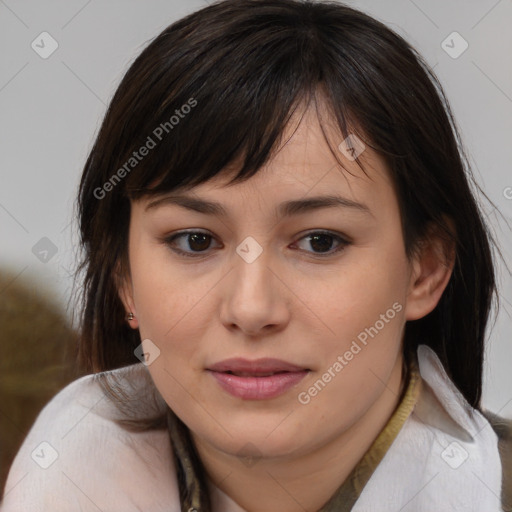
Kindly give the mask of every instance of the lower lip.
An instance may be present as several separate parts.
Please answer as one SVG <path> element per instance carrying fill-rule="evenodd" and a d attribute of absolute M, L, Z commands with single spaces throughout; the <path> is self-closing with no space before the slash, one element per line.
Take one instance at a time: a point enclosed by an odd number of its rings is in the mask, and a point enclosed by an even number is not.
<path fill-rule="evenodd" d="M 282 394 L 297 384 L 307 375 L 308 371 L 286 372 L 263 377 L 243 377 L 221 372 L 211 371 L 209 371 L 217 381 L 223 389 L 235 397 L 247 400 L 261 400 L 274 398 Z"/>

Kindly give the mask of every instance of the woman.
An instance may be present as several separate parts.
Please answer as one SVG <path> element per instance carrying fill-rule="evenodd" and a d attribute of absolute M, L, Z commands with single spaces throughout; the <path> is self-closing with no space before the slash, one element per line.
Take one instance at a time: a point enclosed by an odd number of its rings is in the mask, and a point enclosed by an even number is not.
<path fill-rule="evenodd" d="M 222 0 L 168 26 L 134 61 L 116 92 L 84 169 L 78 199 L 84 278 L 80 350 L 82 363 L 95 374 L 76 381 L 51 401 L 37 421 L 14 462 L 6 488 L 4 510 L 286 511 L 362 511 L 501 510 L 502 472 L 497 436 L 480 407 L 485 330 L 495 285 L 489 237 L 469 184 L 470 173 L 442 88 L 421 58 L 402 38 L 369 16 L 336 2 L 306 2 L 298 0 Z"/>

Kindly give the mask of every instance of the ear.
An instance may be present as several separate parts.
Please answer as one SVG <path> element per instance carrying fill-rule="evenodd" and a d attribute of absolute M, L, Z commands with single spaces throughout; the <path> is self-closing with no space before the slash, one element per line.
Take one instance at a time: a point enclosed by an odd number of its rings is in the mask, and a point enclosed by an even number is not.
<path fill-rule="evenodd" d="M 133 329 L 137 329 L 139 327 L 135 305 L 133 297 L 133 287 L 129 273 L 121 271 L 121 266 L 119 260 L 115 266 L 114 277 L 119 297 L 126 311 L 126 318 L 129 324 Z M 133 319 L 128 318 L 129 313 L 133 313 Z"/>
<path fill-rule="evenodd" d="M 430 226 L 425 237 L 419 243 L 412 261 L 412 269 L 410 278 L 405 312 L 406 320 L 416 320 L 422 318 L 435 309 L 447 285 L 452 274 L 456 255 L 454 237 L 450 238 L 447 233 L 441 232 L 441 228 Z M 456 231 L 450 219 L 445 219 L 445 224 L 452 234 Z"/>

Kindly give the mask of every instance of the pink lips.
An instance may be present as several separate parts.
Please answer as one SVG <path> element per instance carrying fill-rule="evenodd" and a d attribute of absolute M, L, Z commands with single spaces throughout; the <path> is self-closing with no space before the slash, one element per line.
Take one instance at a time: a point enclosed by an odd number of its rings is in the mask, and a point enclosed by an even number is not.
<path fill-rule="evenodd" d="M 225 391 L 238 398 L 249 400 L 260 400 L 269 399 L 280 395 L 295 385 L 306 376 L 309 370 L 277 359 L 265 358 L 252 361 L 240 358 L 233 358 L 216 363 L 207 369 Z"/>

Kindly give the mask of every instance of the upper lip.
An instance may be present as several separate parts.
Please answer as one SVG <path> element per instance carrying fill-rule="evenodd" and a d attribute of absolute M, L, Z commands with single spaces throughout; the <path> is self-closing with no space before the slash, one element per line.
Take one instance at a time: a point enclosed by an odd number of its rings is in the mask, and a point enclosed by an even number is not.
<path fill-rule="evenodd" d="M 255 360 L 249 360 L 242 358 L 230 358 L 216 363 L 208 367 L 209 370 L 219 372 L 226 372 L 249 373 L 255 374 L 262 373 L 293 372 L 304 371 L 308 369 L 298 366 L 282 360 L 271 358 L 263 358 Z"/>

